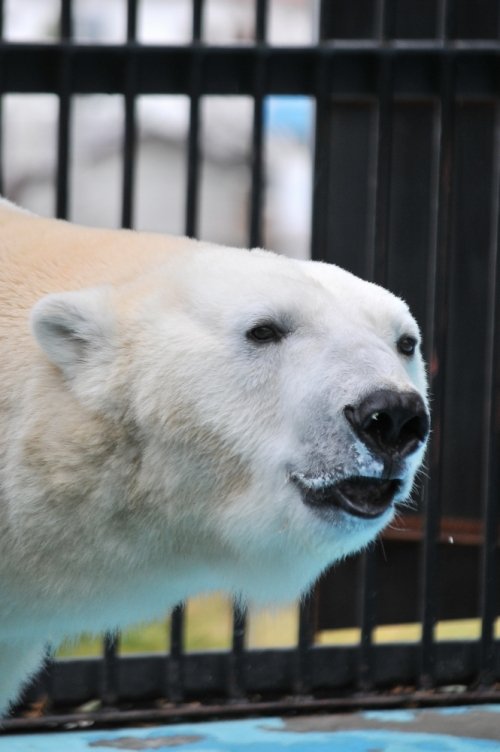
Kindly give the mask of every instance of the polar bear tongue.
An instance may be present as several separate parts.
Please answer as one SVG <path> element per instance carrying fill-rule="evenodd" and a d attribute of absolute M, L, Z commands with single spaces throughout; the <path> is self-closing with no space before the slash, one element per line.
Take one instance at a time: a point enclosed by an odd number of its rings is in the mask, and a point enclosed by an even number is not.
<path fill-rule="evenodd" d="M 306 487 L 302 484 L 298 484 L 301 489 L 304 502 L 310 506 L 320 508 L 338 507 L 351 514 L 358 517 L 370 519 L 376 518 L 385 512 L 391 504 L 397 492 L 401 485 L 401 481 L 394 479 L 390 480 L 358 476 L 353 476 L 337 483 L 317 488 Z"/>

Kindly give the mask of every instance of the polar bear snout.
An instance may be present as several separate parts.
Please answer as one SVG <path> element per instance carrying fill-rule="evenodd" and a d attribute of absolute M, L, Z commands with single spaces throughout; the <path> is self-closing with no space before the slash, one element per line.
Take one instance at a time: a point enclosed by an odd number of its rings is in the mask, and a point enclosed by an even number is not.
<path fill-rule="evenodd" d="M 349 405 L 344 408 L 344 414 L 355 434 L 374 454 L 385 462 L 392 462 L 396 459 L 404 459 L 421 447 L 429 432 L 429 416 L 421 396 L 416 392 L 400 392 L 389 389 L 379 389 L 369 394 L 356 406 Z"/>

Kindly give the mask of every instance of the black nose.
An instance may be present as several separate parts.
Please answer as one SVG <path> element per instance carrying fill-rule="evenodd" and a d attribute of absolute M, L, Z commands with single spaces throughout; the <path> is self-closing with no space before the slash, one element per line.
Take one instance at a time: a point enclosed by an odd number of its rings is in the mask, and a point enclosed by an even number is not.
<path fill-rule="evenodd" d="M 429 430 L 429 417 L 422 399 L 416 392 L 399 392 L 385 389 L 372 392 L 356 406 L 346 405 L 344 412 L 347 419 L 357 435 L 364 444 L 378 455 L 387 458 L 404 458 L 417 449 L 421 442 L 425 440 Z"/>

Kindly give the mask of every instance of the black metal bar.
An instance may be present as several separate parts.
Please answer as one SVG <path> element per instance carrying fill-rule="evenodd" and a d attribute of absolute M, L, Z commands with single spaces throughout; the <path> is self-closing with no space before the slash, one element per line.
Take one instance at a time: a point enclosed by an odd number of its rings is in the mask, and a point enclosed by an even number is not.
<path fill-rule="evenodd" d="M 69 139 L 71 108 L 71 103 L 69 95 L 68 74 L 68 70 L 66 69 L 61 72 L 62 85 L 59 100 L 58 139 L 57 156 L 57 180 L 56 203 L 56 216 L 59 218 L 67 218 L 68 214 L 69 198 Z"/>
<path fill-rule="evenodd" d="M 379 75 L 379 96 L 375 134 L 376 144 L 375 148 L 374 171 L 375 176 L 373 206 L 373 219 L 371 224 L 373 228 L 373 235 L 369 242 L 371 246 L 368 250 L 369 258 L 367 267 L 368 278 L 381 285 L 387 285 L 388 268 L 391 170 L 392 162 L 393 90 L 393 64 L 390 58 L 386 57 L 380 60 Z"/>
<path fill-rule="evenodd" d="M 126 38 L 128 42 L 132 42 L 136 40 L 137 34 L 137 22 L 138 0 L 127 0 L 127 11 L 126 34 Z"/>
<path fill-rule="evenodd" d="M 374 20 L 375 24 L 373 37 L 381 42 L 386 42 L 394 36 L 395 3 L 390 0 L 377 0 Z"/>
<path fill-rule="evenodd" d="M 454 132 L 454 113 L 456 89 L 456 59 L 449 56 L 441 60 L 440 75 L 440 98 L 438 119 L 436 125 L 436 150 L 431 251 L 429 258 L 428 297 L 426 330 L 427 334 L 426 359 L 431 369 L 431 391 L 433 398 L 433 432 L 428 453 L 428 463 L 433 477 L 424 484 L 423 495 L 426 501 L 424 519 L 425 536 L 422 548 L 421 571 L 421 616 L 422 628 L 419 685 L 425 690 L 435 685 L 437 661 L 436 657 L 435 628 L 438 618 L 438 601 L 437 590 L 439 561 L 437 544 L 440 526 L 442 485 L 442 461 L 445 436 L 444 432 L 447 336 L 451 234 Z M 451 38 L 454 20 L 454 4 L 448 0 L 441 0 L 438 9 L 438 32 L 443 46 Z"/>
<path fill-rule="evenodd" d="M 319 11 L 319 36 L 318 53 L 315 60 L 314 83 L 315 107 L 315 119 L 313 185 L 311 221 L 311 240 L 310 257 L 315 260 L 323 260 L 327 257 L 326 252 L 326 241 L 324 229 L 324 218 L 327 214 L 328 208 L 328 172 L 327 163 L 330 133 L 330 100 L 328 96 L 329 89 L 328 60 L 326 54 L 322 53 L 324 49 L 326 22 L 328 10 L 326 0 L 321 0 Z"/>
<path fill-rule="evenodd" d="M 178 703 L 182 701 L 184 697 L 183 678 L 184 644 L 185 609 L 183 605 L 179 605 L 173 610 L 171 615 L 170 638 L 170 653 L 167 660 L 167 676 L 166 693 L 168 698 L 171 702 Z"/>
<path fill-rule="evenodd" d="M 123 74 L 129 56 L 135 57 L 137 68 L 137 94 L 190 94 L 194 89 L 201 95 L 253 95 L 255 84 L 255 60 L 262 53 L 253 46 L 209 46 L 193 43 L 184 47 L 176 46 L 134 45 L 132 49 L 123 45 L 108 45 L 72 44 L 69 51 L 67 43 L 35 44 L 0 41 L 0 59 L 4 68 L 3 90 L 12 93 L 60 93 L 60 68 L 70 50 L 72 61 L 72 94 L 110 93 L 125 94 L 126 78 Z M 374 73 L 378 68 L 380 58 L 391 57 L 398 70 L 394 88 L 395 96 L 420 100 L 439 95 L 436 72 L 444 59 L 455 58 L 460 74 L 457 79 L 457 94 L 466 99 L 491 101 L 497 94 L 497 75 L 500 64 L 500 43 L 494 42 L 481 45 L 463 42 L 452 45 L 439 42 L 420 43 L 415 45 L 375 42 L 357 50 L 345 44 L 326 42 L 318 46 L 293 47 L 269 46 L 266 51 L 267 63 L 265 94 L 286 94 L 317 95 L 317 59 L 325 57 L 327 93 L 339 100 L 371 101 L 378 93 L 378 81 Z"/>
<path fill-rule="evenodd" d="M 61 0 L 60 29 L 60 38 L 67 41 L 71 40 L 73 36 L 72 19 L 72 0 Z"/>
<path fill-rule="evenodd" d="M 199 43 L 202 39 L 203 31 L 203 18 L 204 4 L 205 0 L 192 0 L 192 40 Z"/>
<path fill-rule="evenodd" d="M 130 54 L 127 58 L 124 109 L 124 135 L 123 158 L 122 201 L 122 208 L 121 223 L 122 227 L 129 228 L 133 227 L 133 196 L 135 164 L 136 130 L 136 58 Z M 127 43 L 131 45 L 135 43 L 137 30 L 137 0 L 127 0 Z"/>
<path fill-rule="evenodd" d="M 499 394 L 500 373 L 496 372 L 499 367 L 500 356 L 498 327 L 500 312 L 500 291 L 498 249 L 500 238 L 500 107 L 497 103 L 496 110 L 494 148 L 494 167 L 492 201 L 492 221 L 490 235 L 490 249 L 487 282 L 487 301 L 488 311 L 486 341 L 486 354 L 484 366 L 484 384 L 483 429 L 484 445 L 480 453 L 482 464 L 481 480 L 482 484 L 480 496 L 483 513 L 484 535 L 482 551 L 479 590 L 480 594 L 481 633 L 479 667 L 479 682 L 482 687 L 492 685 L 496 680 L 494 668 L 496 649 L 494 637 L 494 626 L 497 613 L 497 588 L 498 512 L 499 502 L 496 472 L 496 464 L 498 460 L 498 434 L 500 426 L 494 424 L 496 416 L 500 415 Z"/>
<path fill-rule="evenodd" d="M 58 122 L 56 213 L 57 218 L 64 218 L 68 217 L 69 195 L 69 151 L 71 108 L 71 71 L 72 61 L 71 57 L 72 21 L 72 0 L 61 0 L 60 27 L 60 35 L 63 46 L 58 75 L 59 115 Z"/>
<path fill-rule="evenodd" d="M 360 617 L 361 632 L 358 661 L 358 688 L 365 693 L 373 688 L 374 678 L 374 661 L 375 655 L 373 641 L 373 631 L 376 625 L 376 614 L 377 592 L 376 588 L 377 574 L 376 558 L 373 551 L 369 550 L 362 555 L 361 570 L 360 592 L 361 618 Z"/>
<path fill-rule="evenodd" d="M 437 38 L 445 43 L 449 40 L 453 39 L 454 35 L 455 26 L 456 0 L 439 0 L 436 6 L 437 16 Z"/>
<path fill-rule="evenodd" d="M 111 707 L 116 705 L 119 696 L 118 675 L 118 653 L 119 637 L 117 633 L 107 633 L 104 638 L 103 645 L 103 656 L 100 665 L 100 690 L 99 694 L 102 704 L 106 707 Z"/>
<path fill-rule="evenodd" d="M 374 176 L 373 187 L 374 193 L 372 201 L 373 211 L 373 218 L 371 223 L 373 235 L 369 239 L 367 271 L 368 278 L 381 285 L 387 286 L 388 270 L 391 172 L 392 162 L 393 90 L 393 70 L 392 59 L 387 57 L 380 60 L 379 71 L 377 118 L 375 132 Z M 367 692 L 373 685 L 373 631 L 376 625 L 376 569 L 376 558 L 374 549 L 370 548 L 363 554 L 361 572 L 361 636 L 359 652 L 358 682 L 361 689 Z M 382 42 L 388 38 L 392 19 L 390 11 L 392 4 L 383 0 L 378 0 L 378 22 L 376 32 Z"/>
<path fill-rule="evenodd" d="M 310 594 L 302 599 L 299 605 L 299 618 L 297 642 L 294 657 L 293 667 L 292 690 L 295 695 L 305 695 L 310 691 L 313 684 L 313 672 L 311 669 L 311 652 L 313 645 L 314 633 L 313 624 L 314 594 Z"/>
<path fill-rule="evenodd" d="M 442 488 L 442 463 L 445 435 L 444 431 L 447 339 L 449 280 L 451 264 L 451 228 L 453 165 L 455 85 L 455 59 L 448 58 L 443 61 L 441 71 L 441 95 L 438 128 L 437 180 L 435 191 L 435 203 L 433 240 L 431 246 L 428 288 L 429 292 L 428 319 L 426 329 L 428 333 L 427 362 L 431 365 L 433 405 L 433 433 L 428 454 L 432 478 L 424 490 L 426 499 L 425 522 L 425 537 L 422 553 L 422 594 L 421 598 L 422 630 L 420 672 L 420 683 L 423 688 L 430 688 L 435 684 L 436 658 L 434 631 L 438 616 L 437 590 L 439 561 L 437 544 L 440 524 Z"/>
<path fill-rule="evenodd" d="M 193 57 L 190 62 L 189 83 L 190 107 L 187 158 L 187 177 L 185 223 L 185 232 L 188 237 L 197 237 L 199 193 L 200 151 L 200 97 L 202 92 L 203 58 L 203 53 L 201 40 L 203 31 L 203 10 L 204 0 L 193 0 L 192 13 L 192 43 Z"/>
<path fill-rule="evenodd" d="M 244 662 L 246 651 L 245 640 L 246 642 L 247 616 L 247 611 L 245 607 L 237 602 L 233 602 L 233 609 L 232 640 L 231 650 L 228 656 L 227 671 L 227 695 L 230 700 L 234 701 L 240 699 L 245 696 L 245 685 Z"/>
<path fill-rule="evenodd" d="M 187 156 L 187 179 L 185 232 L 188 237 L 197 237 L 198 213 L 199 187 L 200 149 L 199 145 L 200 123 L 200 111 L 199 88 L 197 81 L 200 75 L 200 67 L 199 62 L 193 64 L 193 86 L 190 100 L 189 123 L 188 145 Z"/>
<path fill-rule="evenodd" d="M 258 43 L 266 41 L 267 37 L 268 15 L 268 0 L 256 0 L 255 17 L 255 39 Z"/>
<path fill-rule="evenodd" d="M 266 41 L 268 4 L 267 0 L 256 0 L 256 14 L 255 29 L 257 58 L 255 60 L 255 82 L 253 96 L 253 122 L 251 160 L 251 183 L 249 244 L 251 248 L 262 246 L 262 215 L 264 180 L 263 142 L 264 138 L 264 100 L 265 82 L 267 67 L 267 46 Z"/>

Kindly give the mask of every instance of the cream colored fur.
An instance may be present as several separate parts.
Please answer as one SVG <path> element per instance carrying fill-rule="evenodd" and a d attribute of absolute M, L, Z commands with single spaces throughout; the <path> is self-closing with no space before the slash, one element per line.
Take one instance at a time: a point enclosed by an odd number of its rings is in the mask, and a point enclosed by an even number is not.
<path fill-rule="evenodd" d="M 366 545 L 392 517 L 393 507 L 374 521 L 352 517 L 339 509 L 327 519 L 305 505 L 289 473 L 300 472 L 318 479 L 381 474 L 380 462 L 352 435 L 342 409 L 377 387 L 426 393 L 426 380 L 420 352 L 409 360 L 396 352 L 395 341 L 405 332 L 418 338 L 418 329 L 405 304 L 388 292 L 329 265 L 288 260 L 266 252 L 228 249 L 188 240 L 141 233 L 89 229 L 30 215 L 3 201 L 0 205 L 0 709 L 17 697 L 23 682 L 39 666 L 47 640 L 57 643 L 84 630 L 97 632 L 160 616 L 180 600 L 198 592 L 223 589 L 260 603 L 289 601 L 305 592 L 328 564 Z M 277 318 L 289 331 L 282 342 L 258 346 L 245 335 L 253 325 Z M 425 446 L 407 460 L 399 502 L 408 498 Z"/>

